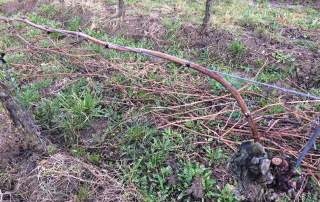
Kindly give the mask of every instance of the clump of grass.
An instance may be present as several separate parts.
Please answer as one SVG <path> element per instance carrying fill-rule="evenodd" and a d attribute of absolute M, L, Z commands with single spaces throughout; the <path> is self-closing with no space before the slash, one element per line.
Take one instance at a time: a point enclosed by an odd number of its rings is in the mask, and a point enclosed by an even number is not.
<path fill-rule="evenodd" d="M 74 16 L 68 23 L 68 29 L 72 31 L 78 31 L 80 27 L 81 23 L 81 18 L 78 16 Z"/>
<path fill-rule="evenodd" d="M 246 52 L 246 48 L 245 44 L 240 41 L 236 40 L 232 42 L 229 46 L 229 50 L 232 54 L 233 55 L 237 57 L 239 57 L 243 56 Z"/>
<path fill-rule="evenodd" d="M 25 107 L 30 108 L 32 105 L 37 103 L 41 99 L 40 90 L 47 87 L 51 84 L 52 81 L 50 80 L 44 80 L 33 84 L 24 86 L 20 89 L 17 90 L 18 98 Z"/>
<path fill-rule="evenodd" d="M 279 105 L 275 105 L 277 106 L 272 106 L 269 110 L 269 114 L 275 114 L 284 113 L 286 110 L 283 106 Z"/>
<path fill-rule="evenodd" d="M 206 157 L 209 164 L 212 165 L 217 165 L 223 161 L 224 160 L 226 160 L 227 156 L 224 151 L 220 148 L 213 149 L 210 147 L 206 147 L 204 148 Z"/>
<path fill-rule="evenodd" d="M 72 86 L 68 89 L 61 93 L 56 97 L 52 99 L 44 99 L 39 105 L 35 113 L 37 119 L 41 124 L 43 128 L 51 130 L 60 130 L 62 133 L 67 144 L 68 143 L 73 143 L 77 142 L 79 131 L 84 128 L 96 117 L 100 116 L 103 113 L 99 105 L 99 96 L 86 85 L 82 82 L 80 82 Z"/>
<path fill-rule="evenodd" d="M 78 202 L 79 201 L 88 201 L 91 195 L 91 193 L 89 192 L 91 192 L 89 187 L 85 185 L 84 186 L 80 186 L 79 189 L 79 190 L 76 196 Z"/>
<path fill-rule="evenodd" d="M 259 74 L 261 75 L 258 76 L 258 80 L 262 82 L 270 83 L 274 82 L 279 81 L 287 76 L 286 72 L 285 72 L 281 69 L 276 66 L 272 66 L 270 67 L 269 67 Z"/>
<path fill-rule="evenodd" d="M 46 18 L 53 19 L 58 13 L 58 9 L 54 6 L 56 5 L 50 4 L 45 4 L 41 5 L 38 12 L 39 14 L 40 15 Z"/>

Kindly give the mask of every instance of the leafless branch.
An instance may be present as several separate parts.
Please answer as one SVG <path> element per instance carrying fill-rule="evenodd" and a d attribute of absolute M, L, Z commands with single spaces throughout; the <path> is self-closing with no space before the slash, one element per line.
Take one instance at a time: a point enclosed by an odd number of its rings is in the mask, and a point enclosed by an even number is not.
<path fill-rule="evenodd" d="M 195 70 L 203 74 L 208 76 L 223 85 L 237 101 L 241 109 L 247 120 L 252 132 L 253 137 L 257 142 L 260 138 L 257 130 L 256 123 L 251 114 L 246 104 L 238 90 L 234 87 L 220 75 L 218 73 L 211 71 L 207 68 L 196 63 L 183 59 L 164 53 L 157 51 L 141 48 L 136 48 L 125 46 L 118 45 L 103 41 L 90 36 L 84 33 L 60 29 L 55 29 L 47 26 L 35 24 L 26 18 L 9 18 L 0 16 L 0 20 L 8 22 L 12 22 L 14 21 L 24 23 L 33 27 L 44 31 L 48 33 L 56 32 L 61 34 L 85 39 L 91 42 L 104 47 L 108 49 L 111 49 L 124 52 L 130 52 L 147 55 L 148 56 L 155 57 L 167 60 Z"/>

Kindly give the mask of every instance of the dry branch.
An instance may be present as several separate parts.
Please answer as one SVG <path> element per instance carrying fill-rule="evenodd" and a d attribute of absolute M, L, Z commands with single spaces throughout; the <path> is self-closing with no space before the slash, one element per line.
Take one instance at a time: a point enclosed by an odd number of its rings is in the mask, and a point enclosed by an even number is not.
<path fill-rule="evenodd" d="M 92 42 L 98 45 L 104 46 L 105 48 L 120 51 L 126 52 L 130 52 L 147 55 L 148 56 L 155 57 L 163 59 L 188 67 L 208 76 L 223 85 L 237 101 L 243 113 L 247 120 L 252 132 L 253 137 L 257 142 L 260 138 L 257 130 L 256 123 L 251 114 L 246 104 L 238 90 L 234 87 L 227 81 L 223 77 L 216 73 L 211 71 L 207 68 L 198 64 L 164 53 L 157 51 L 150 50 L 142 48 L 135 48 L 124 46 L 114 44 L 97 39 L 86 34 L 85 33 L 53 28 L 46 26 L 36 24 L 32 22 L 26 18 L 9 18 L 0 16 L 0 20 L 8 22 L 11 22 L 15 21 L 19 22 L 24 23 L 33 27 L 44 31 L 48 33 L 52 33 L 54 32 L 66 35 L 84 39 Z"/>

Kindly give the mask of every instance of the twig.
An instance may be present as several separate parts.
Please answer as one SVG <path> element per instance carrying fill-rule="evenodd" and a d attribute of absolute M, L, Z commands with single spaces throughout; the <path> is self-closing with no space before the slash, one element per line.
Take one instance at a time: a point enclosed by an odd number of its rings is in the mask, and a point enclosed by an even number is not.
<path fill-rule="evenodd" d="M 131 52 L 164 59 L 190 68 L 195 70 L 203 74 L 208 76 L 223 85 L 231 94 L 235 98 L 239 105 L 250 126 L 252 132 L 253 138 L 257 141 L 259 141 L 260 137 L 257 130 L 256 123 L 251 114 L 246 104 L 238 90 L 234 87 L 227 81 L 221 76 L 218 73 L 211 71 L 205 67 L 187 60 L 183 59 L 164 53 L 157 51 L 150 50 L 142 48 L 135 48 L 124 46 L 114 44 L 97 39 L 86 34 L 81 32 L 77 32 L 66 30 L 60 29 L 56 29 L 46 26 L 36 24 L 32 22 L 26 18 L 9 18 L 0 16 L 0 20 L 8 22 L 12 22 L 15 21 L 19 22 L 24 23 L 33 27 L 44 31 L 48 33 L 52 33 L 54 32 L 62 34 L 68 36 L 78 37 L 83 38 L 94 43 L 98 45 L 103 46 L 108 49 L 112 49 L 114 50 L 126 52 Z"/>

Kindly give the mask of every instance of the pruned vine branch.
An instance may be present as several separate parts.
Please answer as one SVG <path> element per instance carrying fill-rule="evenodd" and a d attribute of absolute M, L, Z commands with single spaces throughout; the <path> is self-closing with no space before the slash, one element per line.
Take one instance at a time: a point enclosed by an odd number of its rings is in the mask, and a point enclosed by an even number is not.
<path fill-rule="evenodd" d="M 217 73 L 212 71 L 205 67 L 196 63 L 167 54 L 162 52 L 141 48 L 136 48 L 125 46 L 118 45 L 103 41 L 90 36 L 85 33 L 53 28 L 47 26 L 35 24 L 26 18 L 9 18 L 0 16 L 0 20 L 8 22 L 12 22 L 14 21 L 24 23 L 33 27 L 39 29 L 48 33 L 53 33 L 53 32 L 84 39 L 91 42 L 104 47 L 107 49 L 111 49 L 124 52 L 131 52 L 146 55 L 163 59 L 188 67 L 208 76 L 223 85 L 231 95 L 235 98 L 238 103 L 240 107 L 242 112 L 246 118 L 251 129 L 252 134 L 254 138 L 257 142 L 260 138 L 256 125 L 256 123 L 249 110 L 244 100 L 238 90 L 227 81 L 223 77 Z"/>

